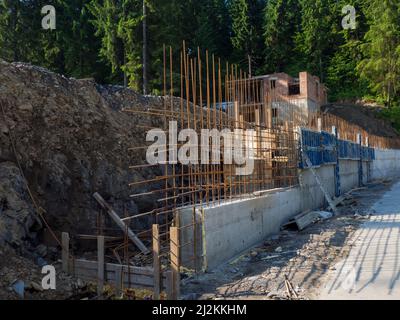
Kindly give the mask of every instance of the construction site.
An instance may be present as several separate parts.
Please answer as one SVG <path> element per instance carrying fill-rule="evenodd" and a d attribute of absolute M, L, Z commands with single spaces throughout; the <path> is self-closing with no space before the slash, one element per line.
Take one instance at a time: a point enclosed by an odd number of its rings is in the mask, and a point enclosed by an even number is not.
<path fill-rule="evenodd" d="M 397 207 L 399 186 L 396 180 L 400 172 L 400 136 L 387 122 L 362 111 L 365 121 L 358 123 L 346 113 L 355 114 L 368 107 L 328 104 L 327 89 L 318 77 L 302 71 L 295 79 L 284 73 L 253 76 L 201 49 L 189 55 L 184 42 L 178 57 L 171 48 L 163 46 L 163 92 L 161 96 L 143 96 L 123 87 L 99 85 L 90 79 L 74 80 L 28 64 L 0 62 L 0 299 L 97 299 L 192 300 L 254 299 L 271 300 L 300 299 L 375 298 L 367 294 L 377 292 L 373 279 L 379 278 L 379 298 L 400 299 L 396 238 L 399 233 L 396 214 L 380 199 L 391 198 L 390 206 Z M 57 290 L 43 290 L 41 268 L 48 264 L 57 269 Z M 155 153 L 160 161 L 152 163 L 147 162 L 150 147 L 149 132 L 166 132 L 167 140 L 159 144 Z M 178 132 L 187 128 L 195 133 L 194 137 L 168 134 L 172 127 Z M 350 276 L 353 281 L 351 288 L 344 287 Z M 385 254 L 378 251 L 381 246 L 386 246 Z M 235 164 L 231 158 L 243 159 Z"/>

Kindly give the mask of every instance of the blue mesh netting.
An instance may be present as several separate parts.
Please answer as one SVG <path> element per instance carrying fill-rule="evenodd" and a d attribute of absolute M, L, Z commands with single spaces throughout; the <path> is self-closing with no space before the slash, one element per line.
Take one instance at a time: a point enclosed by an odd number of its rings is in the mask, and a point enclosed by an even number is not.
<path fill-rule="evenodd" d="M 319 166 L 325 164 L 337 163 L 337 156 L 335 148 L 336 143 L 336 139 L 334 135 L 327 132 L 318 132 L 305 129 L 302 129 L 302 140 L 303 148 L 312 162 L 313 166 Z M 350 141 L 338 140 L 338 147 L 339 159 L 345 159 L 360 160 L 360 152 L 363 160 L 368 161 L 375 160 L 375 150 L 372 148 L 363 146 L 360 150 L 360 145 Z M 305 168 L 305 162 L 301 159 L 300 164 L 300 168 Z"/>

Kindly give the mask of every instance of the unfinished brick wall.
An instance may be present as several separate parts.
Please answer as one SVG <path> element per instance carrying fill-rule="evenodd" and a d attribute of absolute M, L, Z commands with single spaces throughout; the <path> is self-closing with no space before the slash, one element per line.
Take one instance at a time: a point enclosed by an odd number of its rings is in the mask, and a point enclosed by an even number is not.
<path fill-rule="evenodd" d="M 319 77 L 311 75 L 307 72 L 300 72 L 299 75 L 301 96 L 304 98 L 309 99 L 313 101 L 320 106 L 327 103 L 327 93 L 325 85 L 321 83 Z"/>

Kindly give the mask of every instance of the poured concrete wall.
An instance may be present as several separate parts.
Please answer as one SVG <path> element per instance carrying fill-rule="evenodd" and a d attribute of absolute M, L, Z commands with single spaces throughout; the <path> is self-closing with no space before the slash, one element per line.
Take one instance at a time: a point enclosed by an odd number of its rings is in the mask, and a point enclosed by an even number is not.
<path fill-rule="evenodd" d="M 196 231 L 191 227 L 183 229 L 181 233 L 181 243 L 193 243 L 181 249 L 183 265 L 192 268 L 196 265 L 198 271 L 212 269 L 236 256 L 245 250 L 259 243 L 269 236 L 278 233 L 282 225 L 296 215 L 304 211 L 317 209 L 326 206 L 326 200 L 310 170 L 301 170 L 300 186 L 291 188 L 271 190 L 260 195 L 219 205 L 193 210 L 192 208 L 182 209 L 180 213 L 181 226 L 193 224 L 196 219 Z M 372 180 L 392 177 L 400 174 L 400 150 L 376 151 L 376 160 L 370 164 Z M 340 160 L 341 189 L 342 193 L 358 187 L 358 161 L 350 160 Z M 328 192 L 333 196 L 335 189 L 335 166 L 327 165 L 316 169 Z M 363 163 L 363 181 L 367 183 L 367 175 L 368 163 Z"/>
<path fill-rule="evenodd" d="M 375 156 L 376 160 L 373 162 L 372 169 L 372 179 L 376 180 L 379 179 L 383 179 L 397 177 L 400 175 L 400 150 L 375 150 Z"/>

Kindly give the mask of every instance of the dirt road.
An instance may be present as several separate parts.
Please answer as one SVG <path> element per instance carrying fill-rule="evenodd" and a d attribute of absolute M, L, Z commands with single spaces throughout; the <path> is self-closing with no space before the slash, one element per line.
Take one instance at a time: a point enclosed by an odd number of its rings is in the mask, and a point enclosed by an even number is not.
<path fill-rule="evenodd" d="M 391 183 L 370 184 L 367 188 L 352 193 L 352 199 L 348 205 L 340 208 L 340 214 L 331 219 L 319 222 L 300 232 L 293 230 L 285 230 L 256 247 L 244 253 L 239 257 L 226 263 L 216 270 L 199 276 L 190 276 L 183 280 L 182 292 L 185 299 L 215 299 L 219 300 L 228 299 L 260 299 L 264 300 L 275 299 L 318 299 L 321 295 L 323 289 L 336 270 L 337 264 L 347 258 L 352 252 L 355 238 L 359 230 L 365 229 L 365 225 L 369 220 L 369 214 L 377 210 L 372 208 L 392 187 Z M 293 290 L 287 288 L 288 283 Z"/>
<path fill-rule="evenodd" d="M 400 183 L 396 183 L 379 201 L 378 200 L 370 210 L 374 212 L 370 219 L 366 222 L 355 232 L 350 241 L 352 248 L 347 258 L 339 262 L 335 267 L 336 271 L 330 274 L 328 283 L 326 284 L 320 297 L 322 299 L 361 299 L 365 300 L 388 299 L 400 299 L 400 202 Z"/>

